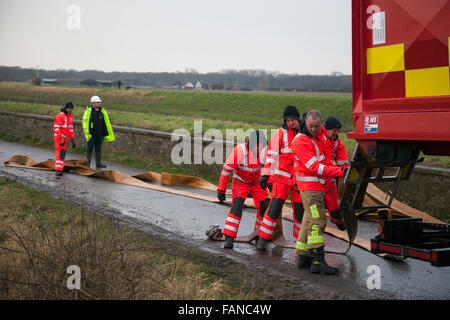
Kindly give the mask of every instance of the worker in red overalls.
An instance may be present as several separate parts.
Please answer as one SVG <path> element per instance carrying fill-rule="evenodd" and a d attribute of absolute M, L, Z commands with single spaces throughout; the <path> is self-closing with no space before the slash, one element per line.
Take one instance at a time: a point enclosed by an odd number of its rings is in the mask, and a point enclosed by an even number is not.
<path fill-rule="evenodd" d="M 287 106 L 284 111 L 283 115 L 284 123 L 273 136 L 267 151 L 267 156 L 260 182 L 261 188 L 266 188 L 268 183 L 269 177 L 272 184 L 272 195 L 271 200 L 258 233 L 258 239 L 256 247 L 257 251 L 265 251 L 267 242 L 273 238 L 273 234 L 280 216 L 284 204 L 290 193 L 292 206 L 294 213 L 294 219 L 293 234 L 296 239 L 300 230 L 304 210 L 301 198 L 295 182 L 294 161 L 292 150 L 292 142 L 299 130 L 301 122 L 299 112 L 295 106 Z"/>
<path fill-rule="evenodd" d="M 235 147 L 225 163 L 221 174 L 217 192 L 219 201 L 223 203 L 226 199 L 225 195 L 230 174 L 233 174 L 232 187 L 232 201 L 231 208 L 228 213 L 223 232 L 225 239 L 224 248 L 232 249 L 234 241 L 237 235 L 239 226 L 241 220 L 244 203 L 249 193 L 251 194 L 257 211 L 257 215 L 255 225 L 255 229 L 259 226 L 258 221 L 262 220 L 266 207 L 264 199 L 267 197 L 267 191 L 261 188 L 258 182 L 264 161 L 262 161 L 265 154 L 265 147 L 267 143 L 266 136 L 261 130 L 251 132 L 247 143 L 240 144 Z"/>
<path fill-rule="evenodd" d="M 349 163 L 344 144 L 339 138 L 339 134 L 342 127 L 340 120 L 336 116 L 331 116 L 325 120 L 325 127 L 322 127 L 322 132 L 325 148 L 326 165 L 335 165 L 339 167 L 349 168 Z M 325 204 L 330 215 L 330 221 L 336 225 L 341 231 L 345 230 L 345 227 L 341 209 L 338 203 L 338 196 L 336 178 L 332 178 L 327 180 L 325 187 Z"/>
<path fill-rule="evenodd" d="M 57 176 L 62 176 L 64 167 L 64 160 L 66 155 L 67 149 L 67 144 L 68 140 L 70 140 L 74 149 L 76 147 L 75 138 L 74 140 L 73 121 L 72 112 L 74 107 L 72 102 L 67 102 L 59 114 L 55 116 L 54 121 L 54 125 L 53 129 L 54 133 L 54 139 L 56 156 L 55 161 L 55 170 Z"/>

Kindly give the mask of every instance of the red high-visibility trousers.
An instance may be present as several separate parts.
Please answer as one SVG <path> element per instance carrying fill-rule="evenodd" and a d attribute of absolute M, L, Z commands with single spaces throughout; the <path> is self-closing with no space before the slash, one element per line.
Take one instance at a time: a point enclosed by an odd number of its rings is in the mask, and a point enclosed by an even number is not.
<path fill-rule="evenodd" d="M 64 145 L 60 146 L 60 140 L 58 139 L 54 139 L 55 147 L 55 151 L 56 155 L 55 160 L 55 171 L 60 171 L 62 172 L 64 168 L 64 161 L 67 149 L 67 139 L 64 139 Z"/>
<path fill-rule="evenodd" d="M 265 208 L 265 199 L 267 196 L 267 191 L 262 189 L 258 183 L 254 184 L 246 184 L 237 179 L 233 179 L 232 186 L 232 202 L 231 207 L 228 213 L 223 232 L 223 234 L 231 237 L 236 238 L 242 216 L 242 212 L 245 200 L 250 192 L 253 199 L 257 212 L 255 224 L 255 231 L 261 223 Z"/>
<path fill-rule="evenodd" d="M 330 216 L 330 221 L 337 226 L 344 225 L 344 221 L 342 215 L 342 211 L 338 203 L 337 181 L 331 181 L 326 184 L 325 189 L 325 194 L 324 198 L 325 206 L 327 209 Z"/>
<path fill-rule="evenodd" d="M 297 239 L 301 226 L 303 215 L 303 209 L 302 200 L 298 191 L 295 187 L 280 181 L 274 181 L 272 189 L 272 197 L 267 210 L 264 216 L 258 236 L 262 237 L 267 240 L 271 240 L 273 237 L 273 233 L 281 213 L 283 205 L 291 192 L 291 202 L 294 214 L 293 236 Z"/>
<path fill-rule="evenodd" d="M 331 181 L 326 184 L 325 197 L 325 205 L 328 211 L 329 212 L 334 211 L 340 209 L 340 207 L 338 204 L 338 199 L 337 186 L 336 181 Z"/>

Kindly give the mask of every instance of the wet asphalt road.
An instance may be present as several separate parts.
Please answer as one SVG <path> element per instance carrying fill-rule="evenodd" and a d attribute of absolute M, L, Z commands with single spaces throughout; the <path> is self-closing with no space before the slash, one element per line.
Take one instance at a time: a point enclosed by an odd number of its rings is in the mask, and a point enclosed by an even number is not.
<path fill-rule="evenodd" d="M 253 266 L 262 272 L 276 276 L 291 284 L 288 290 L 294 290 L 292 297 L 296 299 L 295 288 L 317 288 L 318 299 L 450 299 L 450 267 L 442 268 L 433 267 L 428 263 L 411 259 L 401 262 L 383 259 L 357 247 L 352 247 L 347 255 L 326 254 L 328 263 L 339 268 L 340 272 L 338 276 L 323 276 L 311 274 L 306 270 L 298 270 L 295 266 L 296 258 L 292 249 L 278 248 L 270 244 L 266 253 L 257 253 L 254 244 L 235 243 L 234 251 L 222 249 L 222 243 L 207 240 L 205 234 L 207 227 L 212 224 L 223 225 L 229 207 L 216 204 L 146 189 L 117 184 L 102 179 L 90 178 L 68 173 L 60 178 L 56 178 L 54 172 L 4 167 L 3 162 L 14 155 L 28 155 L 38 162 L 48 159 L 54 159 L 54 151 L 0 141 L 0 175 L 14 180 L 90 210 L 99 212 L 125 222 L 152 234 L 198 248 L 216 256 L 222 256 L 244 264 Z M 238 235 L 245 235 L 252 231 L 256 210 L 245 208 Z M 359 220 L 359 237 L 369 239 L 377 233 L 377 224 Z M 379 266 L 381 278 L 380 289 L 369 289 L 367 283 L 373 273 L 368 273 L 369 266 Z M 327 249 L 342 251 L 346 249 L 347 243 L 326 234 Z M 114 169 L 129 174 L 135 174 L 143 172 L 139 169 L 107 162 L 109 169 Z M 294 241 L 292 234 L 292 223 L 284 219 L 284 232 L 287 239 Z M 68 153 L 67 159 L 78 159 L 82 156 Z"/>

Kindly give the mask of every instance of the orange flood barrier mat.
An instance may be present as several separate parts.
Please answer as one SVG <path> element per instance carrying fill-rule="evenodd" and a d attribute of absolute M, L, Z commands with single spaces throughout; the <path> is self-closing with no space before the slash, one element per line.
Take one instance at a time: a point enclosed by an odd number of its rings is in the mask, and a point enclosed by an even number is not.
<path fill-rule="evenodd" d="M 131 176 L 115 170 L 104 170 L 100 171 L 87 167 L 87 159 L 73 159 L 65 161 L 65 169 L 81 175 L 107 179 L 117 183 L 155 190 L 215 203 L 219 203 L 217 197 L 177 189 L 163 186 L 188 186 L 213 191 L 217 191 L 217 186 L 203 179 L 197 177 L 155 172 L 150 171 Z M 4 166 L 22 168 L 54 171 L 54 160 L 48 160 L 37 163 L 30 157 L 23 155 L 16 155 L 4 162 Z M 427 222 L 441 222 L 441 221 L 396 200 L 394 200 L 389 213 L 395 216 L 400 216 L 420 218 Z M 369 184 L 364 205 L 373 205 L 378 201 L 382 202 L 386 197 L 385 193 L 373 185 Z M 332 227 L 327 226 L 325 232 L 348 242 L 349 240 L 347 233 Z M 356 245 L 366 250 L 370 251 L 370 241 L 357 237 L 352 241 Z M 282 215 L 284 219 L 293 221 L 292 209 L 284 205 Z M 292 243 L 288 244 L 283 237 L 278 240 L 279 246 L 292 248 L 296 245 Z M 246 207 L 254 207 L 252 199 L 246 199 L 245 204 Z M 370 216 L 369 212 L 360 215 L 360 217 Z M 150 184 L 149 182 L 160 184 Z"/>
<path fill-rule="evenodd" d="M 87 167 L 87 159 L 73 159 L 65 161 L 65 169 L 81 175 L 107 179 L 117 183 L 123 184 L 155 190 L 207 201 L 219 203 L 217 197 L 213 197 L 176 189 L 148 183 L 149 182 L 161 182 L 164 175 L 169 176 L 169 174 L 152 172 L 151 171 L 132 176 L 115 170 L 97 170 Z M 37 163 L 30 157 L 21 155 L 16 155 L 4 162 L 4 167 L 12 167 L 43 170 L 52 171 L 54 170 L 54 160 L 48 160 Z M 200 178 L 193 177 L 198 188 L 199 187 L 210 188 L 212 184 Z M 203 180 L 202 184 L 200 180 Z"/>

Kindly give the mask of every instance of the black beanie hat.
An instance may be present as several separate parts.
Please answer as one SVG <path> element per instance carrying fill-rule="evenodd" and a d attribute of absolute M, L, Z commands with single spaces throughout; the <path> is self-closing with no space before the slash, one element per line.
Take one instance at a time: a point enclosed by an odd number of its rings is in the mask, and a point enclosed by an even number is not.
<path fill-rule="evenodd" d="M 288 118 L 294 118 L 299 120 L 300 116 L 300 115 L 296 107 L 294 106 L 289 105 L 284 109 L 283 118 L 285 121 L 287 117 Z"/>
<path fill-rule="evenodd" d="M 340 121 L 337 117 L 333 116 L 331 116 L 327 118 L 325 122 L 325 129 L 328 130 L 334 129 L 337 128 L 342 128 L 342 125 Z"/>
<path fill-rule="evenodd" d="M 74 108 L 74 107 L 73 103 L 69 101 L 69 102 L 66 103 L 64 109 L 70 108 Z"/>
<path fill-rule="evenodd" d="M 64 112 L 67 110 L 65 109 L 72 108 L 73 110 L 74 106 L 73 103 L 69 101 L 69 103 L 68 101 L 62 109 L 60 110 Z"/>

